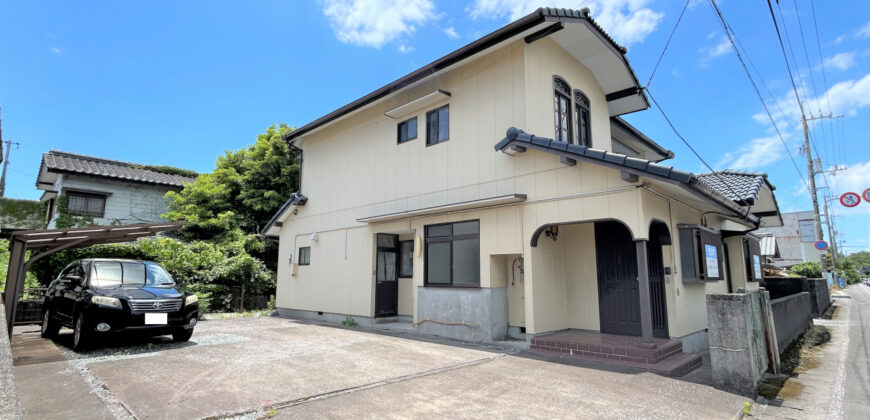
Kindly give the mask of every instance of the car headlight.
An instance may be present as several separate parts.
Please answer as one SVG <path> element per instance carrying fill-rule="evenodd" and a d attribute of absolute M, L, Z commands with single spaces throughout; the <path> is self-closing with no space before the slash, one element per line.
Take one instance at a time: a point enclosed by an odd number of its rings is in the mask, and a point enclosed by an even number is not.
<path fill-rule="evenodd" d="M 198 302 L 198 296 L 194 294 L 186 297 L 185 302 L 185 306 Z"/>
<path fill-rule="evenodd" d="M 91 302 L 99 305 L 104 306 L 116 308 L 122 308 L 121 302 L 118 298 L 101 296 L 92 296 Z"/>

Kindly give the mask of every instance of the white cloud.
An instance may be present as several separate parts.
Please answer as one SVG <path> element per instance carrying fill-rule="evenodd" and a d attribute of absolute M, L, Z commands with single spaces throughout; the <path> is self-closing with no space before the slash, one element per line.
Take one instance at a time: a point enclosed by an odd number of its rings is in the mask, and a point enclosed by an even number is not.
<path fill-rule="evenodd" d="M 506 17 L 511 20 L 515 20 L 530 13 L 539 7 L 550 7 L 580 9 L 584 7 L 589 7 L 595 20 L 618 42 L 625 45 L 641 42 L 659 26 L 664 14 L 645 7 L 649 0 L 500 0 L 476 0 L 468 8 L 471 17 L 475 19 L 479 17 Z"/>
<path fill-rule="evenodd" d="M 837 197 L 847 192 L 853 192 L 860 195 L 865 189 L 870 188 L 870 178 L 867 177 L 870 172 L 870 161 L 849 166 L 845 171 L 838 172 L 835 176 L 827 177 L 832 187 L 832 193 Z M 838 205 L 838 210 L 842 210 L 845 213 L 870 213 L 870 203 L 866 202 L 862 200 L 858 206 L 851 208 L 847 208 L 841 205 L 837 202 L 831 205 Z"/>
<path fill-rule="evenodd" d="M 837 83 L 829 88 L 827 95 L 823 93 L 814 98 L 809 96 L 807 89 L 801 88 L 802 98 L 808 98 L 803 105 L 805 109 L 814 111 L 820 109 L 827 111 L 829 98 L 831 113 L 855 116 L 860 109 L 870 106 L 870 74 L 866 74 L 863 78 L 856 80 L 849 80 Z M 775 104 L 769 107 L 772 115 L 778 124 L 781 122 L 795 125 L 800 123 L 800 112 L 793 94 L 790 90 Z M 767 122 L 770 120 L 765 113 L 757 113 L 752 117 L 759 122 Z"/>
<path fill-rule="evenodd" d="M 415 51 L 415 49 L 413 46 L 409 46 L 404 44 L 401 44 L 397 49 L 398 52 L 405 54 Z"/>
<path fill-rule="evenodd" d="M 323 0 L 323 13 L 327 17 L 336 36 L 341 42 L 378 48 L 402 35 L 412 35 L 417 25 L 421 25 L 435 17 L 435 7 L 431 0 Z"/>
<path fill-rule="evenodd" d="M 55 47 L 51 47 L 50 50 L 52 52 L 58 55 L 62 55 L 63 53 L 63 51 L 59 48 Z"/>
<path fill-rule="evenodd" d="M 717 167 L 733 169 L 743 169 L 756 170 L 764 166 L 777 161 L 784 156 L 784 148 L 778 136 L 774 135 L 769 137 L 764 137 L 753 139 L 746 143 L 734 152 L 728 153 L 717 163 Z"/>
<path fill-rule="evenodd" d="M 839 53 L 831 57 L 828 57 L 823 60 L 823 66 L 827 69 L 847 70 L 847 69 L 852 67 L 855 63 L 855 52 L 850 52 L 846 53 Z"/>
<path fill-rule="evenodd" d="M 868 23 L 864 25 L 857 31 L 856 36 L 856 37 L 863 38 L 870 38 L 870 22 L 868 22 Z"/>
<path fill-rule="evenodd" d="M 715 58 L 725 55 L 733 51 L 732 46 L 728 38 L 723 34 L 716 45 L 708 47 L 701 48 L 700 51 L 702 55 L 699 61 L 699 66 L 705 67 Z M 711 39 L 711 36 L 707 37 Z"/>
<path fill-rule="evenodd" d="M 459 38 L 460 36 L 456 31 L 454 27 L 449 27 L 445 29 L 444 28 L 444 33 L 449 37 L 455 39 Z"/>

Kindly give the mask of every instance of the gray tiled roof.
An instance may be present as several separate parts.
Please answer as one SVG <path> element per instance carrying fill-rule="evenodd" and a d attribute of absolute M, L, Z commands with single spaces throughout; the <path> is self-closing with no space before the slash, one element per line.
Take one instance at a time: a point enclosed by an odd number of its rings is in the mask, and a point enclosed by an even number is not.
<path fill-rule="evenodd" d="M 697 178 L 701 181 L 720 194 L 742 205 L 752 205 L 757 198 L 762 185 L 767 182 L 767 175 L 759 172 L 741 171 L 727 169 L 713 173 L 698 174 Z"/>
<path fill-rule="evenodd" d="M 503 151 L 513 148 L 540 150 L 575 160 L 592 162 L 605 166 L 616 168 L 629 173 L 651 177 L 682 185 L 691 191 L 707 199 L 717 203 L 729 209 L 740 217 L 754 223 L 758 221 L 757 216 L 746 213 L 738 203 L 732 200 L 701 180 L 698 175 L 669 166 L 659 164 L 646 159 L 632 157 L 621 154 L 553 140 L 526 133 L 514 127 L 507 129 L 506 137 L 497 143 L 494 147 L 496 151 Z"/>
<path fill-rule="evenodd" d="M 153 184 L 182 187 L 184 183 L 191 183 L 194 178 L 164 173 L 146 169 L 144 165 L 54 150 L 43 154 L 42 169 L 51 172 L 60 172 L 71 173 Z"/>

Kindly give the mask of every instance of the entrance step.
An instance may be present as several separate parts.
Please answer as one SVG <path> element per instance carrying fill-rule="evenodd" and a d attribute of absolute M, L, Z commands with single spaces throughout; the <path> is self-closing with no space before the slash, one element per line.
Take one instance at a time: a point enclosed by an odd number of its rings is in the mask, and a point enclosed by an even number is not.
<path fill-rule="evenodd" d="M 640 337 L 603 334 L 573 330 L 566 330 L 553 333 L 537 335 L 532 338 L 530 348 L 532 352 L 584 360 L 588 360 L 643 369 L 666 376 L 682 376 L 701 365 L 701 355 L 682 352 L 682 345 L 681 341 L 656 338 L 652 343 L 643 343 Z"/>

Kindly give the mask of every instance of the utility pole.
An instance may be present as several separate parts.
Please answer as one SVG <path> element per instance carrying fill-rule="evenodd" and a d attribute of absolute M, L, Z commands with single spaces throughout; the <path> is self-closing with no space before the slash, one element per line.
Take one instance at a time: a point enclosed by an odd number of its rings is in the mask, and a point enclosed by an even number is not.
<path fill-rule="evenodd" d="M 814 167 L 811 150 L 809 134 L 808 121 L 830 118 L 831 119 L 835 118 L 832 114 L 815 117 L 811 113 L 808 119 L 801 106 L 801 113 L 804 138 L 804 148 L 807 161 L 809 184 L 810 191 L 812 199 L 814 219 L 814 223 L 816 234 L 816 240 L 823 240 L 824 237 L 821 225 L 820 216 L 820 212 L 815 181 L 815 175 L 817 172 Z M 827 272 L 827 264 L 824 252 L 820 257 L 821 270 L 823 274 Z"/>
<path fill-rule="evenodd" d="M 824 202 L 824 207 L 826 223 L 828 228 L 828 234 L 831 241 L 832 261 L 833 270 L 834 276 L 834 281 L 837 281 L 837 256 L 836 233 L 833 220 L 829 214 L 829 207 L 828 202 L 837 199 L 827 196 Z"/>

